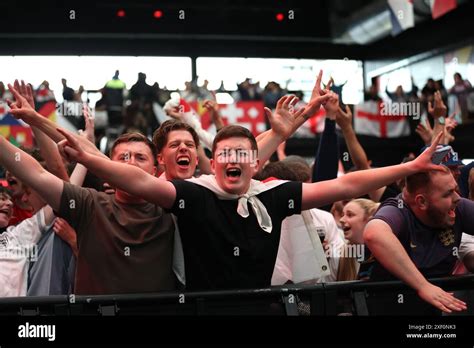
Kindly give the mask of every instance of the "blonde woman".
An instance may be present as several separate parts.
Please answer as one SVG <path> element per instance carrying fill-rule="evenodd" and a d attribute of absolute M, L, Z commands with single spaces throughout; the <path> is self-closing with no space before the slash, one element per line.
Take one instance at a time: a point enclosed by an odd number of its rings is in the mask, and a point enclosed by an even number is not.
<path fill-rule="evenodd" d="M 364 244 L 363 233 L 365 226 L 377 210 L 380 204 L 368 199 L 361 198 L 352 200 L 343 207 L 343 214 L 340 221 L 347 243 L 343 247 L 339 254 L 339 265 L 337 275 L 337 281 L 343 281 L 361 279 L 367 279 L 369 274 L 373 257 L 367 257 L 368 251 Z"/>

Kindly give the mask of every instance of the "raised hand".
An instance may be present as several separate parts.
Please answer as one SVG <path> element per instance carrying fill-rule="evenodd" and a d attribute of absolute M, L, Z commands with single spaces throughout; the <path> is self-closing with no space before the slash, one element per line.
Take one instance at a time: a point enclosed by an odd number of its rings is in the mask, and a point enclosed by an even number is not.
<path fill-rule="evenodd" d="M 177 107 L 169 108 L 170 109 L 165 109 L 166 114 L 171 117 L 178 120 L 182 120 L 183 118 L 183 112 L 180 111 L 180 107 L 178 105 Z"/>
<path fill-rule="evenodd" d="M 433 107 L 431 102 L 428 103 L 428 111 L 435 119 L 436 120 L 437 118 L 446 116 L 447 110 L 447 108 L 444 103 L 442 99 L 440 91 L 436 91 L 434 95 L 434 107 Z"/>
<path fill-rule="evenodd" d="M 275 112 L 273 114 L 269 108 L 265 107 L 265 112 L 271 125 L 273 132 L 281 136 L 282 138 L 287 139 L 305 120 L 304 116 L 305 108 L 301 108 L 295 111 L 295 107 L 299 100 L 295 95 L 285 95 L 278 100 Z"/>
<path fill-rule="evenodd" d="M 33 108 L 35 107 L 33 92 L 32 88 L 30 84 L 26 84 L 22 79 L 20 84 L 17 79 L 16 79 L 14 83 L 14 87 L 19 93 L 22 96 L 26 99 L 29 105 Z"/>
<path fill-rule="evenodd" d="M 83 115 L 85 122 L 85 130 L 79 130 L 79 134 L 84 137 L 92 143 L 95 144 L 95 129 L 94 118 L 92 115 L 90 108 L 87 103 L 83 103 Z"/>
<path fill-rule="evenodd" d="M 342 130 L 345 130 L 349 128 L 352 128 L 352 118 L 353 116 L 350 107 L 346 105 L 345 110 L 345 111 L 341 108 L 339 106 L 338 111 L 336 114 L 336 122 Z"/>
<path fill-rule="evenodd" d="M 204 107 L 209 111 L 212 122 L 214 123 L 217 129 L 218 130 L 224 127 L 224 123 L 221 116 L 219 112 L 219 106 L 216 101 L 207 99 L 203 103 L 203 107 Z"/>
<path fill-rule="evenodd" d="M 213 113 L 217 113 L 219 109 L 219 107 L 217 103 L 213 100 L 205 99 L 207 100 L 204 100 L 202 105 L 212 114 Z"/>
<path fill-rule="evenodd" d="M 321 87 L 322 77 L 323 72 L 321 69 L 316 79 L 316 81 L 315 86 L 314 86 L 312 91 L 311 100 L 312 100 L 325 94 L 326 93 L 326 89 L 322 89 Z"/>
<path fill-rule="evenodd" d="M 433 164 L 431 159 L 443 135 L 443 132 L 439 132 L 435 139 L 433 140 L 431 145 L 413 161 L 412 161 L 405 164 L 414 168 L 416 172 L 422 171 L 439 170 L 444 170 L 444 166 Z"/>
<path fill-rule="evenodd" d="M 428 118 L 425 118 L 425 120 L 424 124 L 421 122 L 418 124 L 415 131 L 422 139 L 425 144 L 426 145 L 430 145 L 433 134 L 433 130 L 429 122 Z"/>
<path fill-rule="evenodd" d="M 33 118 L 37 117 L 37 114 L 33 107 L 28 100 L 19 93 L 19 91 L 10 84 L 8 84 L 8 88 L 15 98 L 15 102 L 10 101 L 12 100 L 7 100 L 7 103 L 11 109 L 11 113 L 15 118 L 24 120 L 27 124 Z"/>
<path fill-rule="evenodd" d="M 323 104 L 327 114 L 327 117 L 332 120 L 336 120 L 337 114 L 340 108 L 339 105 L 339 96 L 335 93 L 331 91 L 327 91 L 325 95 L 329 97 L 326 103 L 324 104 Z M 329 82 L 328 85 L 330 84 Z"/>
<path fill-rule="evenodd" d="M 325 90 L 321 88 L 322 75 L 323 73 L 321 69 L 317 77 L 316 82 L 313 88 L 311 97 L 310 101 L 306 107 L 304 114 L 304 118 L 307 119 L 309 118 L 319 111 L 320 107 L 326 103 L 330 97 L 327 92 L 330 92 L 330 88 L 333 80 L 331 78 L 326 86 Z"/>

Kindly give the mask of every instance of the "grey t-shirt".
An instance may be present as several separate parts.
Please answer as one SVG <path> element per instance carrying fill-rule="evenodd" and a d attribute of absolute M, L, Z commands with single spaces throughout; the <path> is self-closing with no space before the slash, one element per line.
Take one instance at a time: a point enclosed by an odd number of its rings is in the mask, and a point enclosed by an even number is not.
<path fill-rule="evenodd" d="M 175 280 L 172 270 L 172 266 L 174 226 L 171 215 L 163 211 L 161 207 L 149 203 L 125 204 L 116 201 L 115 196 L 65 183 L 61 199 L 60 209 L 57 215 L 65 219 L 77 232 L 78 254 L 76 267 L 75 288 L 75 294 L 108 294 L 153 292 L 175 289 Z"/>

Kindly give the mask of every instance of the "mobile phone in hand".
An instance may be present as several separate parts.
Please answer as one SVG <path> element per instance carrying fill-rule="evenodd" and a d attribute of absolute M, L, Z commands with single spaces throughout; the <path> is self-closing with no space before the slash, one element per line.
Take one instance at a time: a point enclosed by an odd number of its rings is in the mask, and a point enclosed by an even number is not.
<path fill-rule="evenodd" d="M 448 145 L 444 146 L 440 145 L 438 145 L 438 147 L 433 154 L 431 159 L 433 164 L 440 164 L 447 155 L 451 153 L 452 149 L 452 147 Z"/>

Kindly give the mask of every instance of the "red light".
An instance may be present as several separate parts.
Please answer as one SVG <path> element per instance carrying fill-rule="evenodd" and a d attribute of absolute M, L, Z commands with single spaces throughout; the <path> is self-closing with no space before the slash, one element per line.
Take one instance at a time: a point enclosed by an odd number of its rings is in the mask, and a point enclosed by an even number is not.
<path fill-rule="evenodd" d="M 126 14 L 124 10 L 122 9 L 120 10 L 118 10 L 117 13 L 117 17 L 123 18 L 123 16 L 124 18 Z"/>
<path fill-rule="evenodd" d="M 283 21 L 284 17 L 285 16 L 281 13 L 278 13 L 276 16 L 277 21 Z"/>
<path fill-rule="evenodd" d="M 156 18 L 158 19 L 161 18 L 163 16 L 163 12 L 160 10 L 156 10 L 153 15 L 155 19 Z"/>

